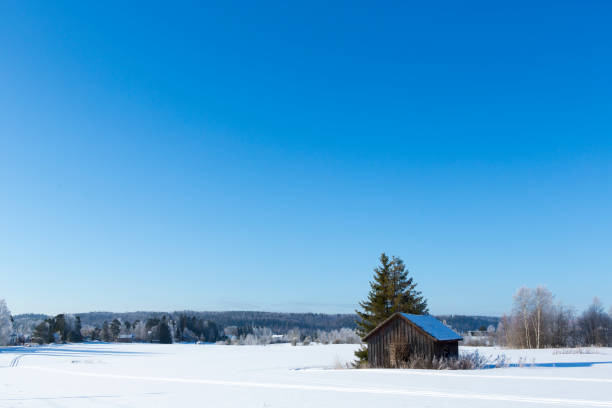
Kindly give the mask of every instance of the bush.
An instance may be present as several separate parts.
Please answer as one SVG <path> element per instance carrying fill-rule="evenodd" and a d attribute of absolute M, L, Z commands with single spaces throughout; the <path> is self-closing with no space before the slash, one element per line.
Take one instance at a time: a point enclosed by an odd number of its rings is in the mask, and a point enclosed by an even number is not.
<path fill-rule="evenodd" d="M 446 358 L 442 357 L 438 358 L 434 356 L 433 358 L 418 356 L 413 357 L 407 362 L 398 368 L 425 369 L 448 370 L 463 370 L 480 369 L 488 367 L 491 365 L 489 361 L 477 351 L 471 353 L 465 353 L 456 358 Z"/>
<path fill-rule="evenodd" d="M 409 369 L 422 369 L 445 370 L 468 370 L 507 366 L 505 356 L 501 356 L 492 361 L 489 360 L 476 351 L 472 353 L 462 353 L 459 357 L 453 358 L 416 356 L 412 356 L 408 361 L 399 364 L 394 368 Z M 363 354 L 361 359 L 352 364 L 356 368 L 370 368 L 367 359 L 367 348 L 363 348 L 357 351 Z"/>

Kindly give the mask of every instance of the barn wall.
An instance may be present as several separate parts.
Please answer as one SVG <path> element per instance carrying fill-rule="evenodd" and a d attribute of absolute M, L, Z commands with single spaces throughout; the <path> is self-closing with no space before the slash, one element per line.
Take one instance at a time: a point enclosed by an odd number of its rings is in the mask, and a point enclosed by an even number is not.
<path fill-rule="evenodd" d="M 436 342 L 435 347 L 435 356 L 439 357 L 458 358 L 458 341 L 446 341 L 444 342 Z"/>
<path fill-rule="evenodd" d="M 368 340 L 368 356 L 369 362 L 372 367 L 383 367 L 387 368 L 396 367 L 398 357 L 407 357 L 406 352 L 410 355 L 428 356 L 432 356 L 439 353 L 441 349 L 436 348 L 436 342 L 429 336 L 423 333 L 407 322 L 403 319 L 398 317 L 390 321 L 377 332 L 372 335 Z"/>

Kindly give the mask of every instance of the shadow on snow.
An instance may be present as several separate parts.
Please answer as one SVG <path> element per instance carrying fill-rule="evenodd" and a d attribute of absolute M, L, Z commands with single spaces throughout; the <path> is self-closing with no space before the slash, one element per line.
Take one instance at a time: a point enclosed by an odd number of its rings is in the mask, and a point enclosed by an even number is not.
<path fill-rule="evenodd" d="M 20 346 L 6 347 L 0 347 L 0 353 L 13 354 L 31 354 L 55 356 L 70 356 L 74 357 L 81 356 L 85 354 L 102 355 L 137 355 L 158 354 L 160 353 L 115 350 L 106 348 L 96 348 L 80 347 L 74 348 L 72 344 L 65 345 L 56 345 L 27 347 Z M 100 342 L 96 343 L 82 343 L 85 344 L 110 345 L 115 343 L 107 343 Z"/>
<path fill-rule="evenodd" d="M 487 369 L 500 368 L 519 368 L 517 367 L 528 368 L 532 367 L 539 368 L 568 368 L 587 367 L 591 367 L 595 365 L 608 364 L 612 364 L 612 361 L 599 361 L 597 362 L 566 362 L 544 363 L 516 363 L 506 364 L 501 367 L 494 364 L 487 365 L 483 368 Z"/>

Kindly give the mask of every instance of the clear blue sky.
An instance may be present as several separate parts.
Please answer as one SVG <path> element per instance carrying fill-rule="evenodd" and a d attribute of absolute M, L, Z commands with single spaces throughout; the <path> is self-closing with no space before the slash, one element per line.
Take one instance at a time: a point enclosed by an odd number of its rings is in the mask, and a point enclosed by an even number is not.
<path fill-rule="evenodd" d="M 581 310 L 597 294 L 608 307 L 612 301 L 612 9 L 609 2 L 332 2 L 227 3 L 101 2 L 4 2 L 0 6 L 0 293 L 14 313 L 197 309 L 350 312 L 364 296 L 381 251 L 403 257 L 435 313 L 501 314 L 510 308 L 513 292 L 522 285 L 546 284 L 559 298 Z"/>

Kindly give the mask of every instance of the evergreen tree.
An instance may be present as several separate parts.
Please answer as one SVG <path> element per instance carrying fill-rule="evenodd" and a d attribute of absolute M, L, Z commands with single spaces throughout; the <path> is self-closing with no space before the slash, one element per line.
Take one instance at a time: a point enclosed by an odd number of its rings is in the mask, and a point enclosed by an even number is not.
<path fill-rule="evenodd" d="M 67 338 L 66 321 L 64 314 L 58 314 L 54 319 L 54 325 L 53 323 L 54 328 L 53 330 L 54 332 L 59 334 L 59 340 L 62 342 L 66 342 Z"/>
<path fill-rule="evenodd" d="M 116 341 L 120 333 L 121 329 L 121 323 L 118 319 L 114 319 L 111 323 L 110 327 L 110 331 L 112 338 L 113 341 Z"/>
<path fill-rule="evenodd" d="M 104 321 L 102 328 L 102 332 L 101 335 L 102 341 L 108 342 L 112 341 L 112 336 L 110 330 L 109 325 L 107 321 Z"/>
<path fill-rule="evenodd" d="M 188 329 L 188 318 L 185 314 L 181 314 L 179 318 L 179 323 L 177 326 L 177 337 L 182 341 L 184 341 L 184 332 L 187 327 Z"/>
<path fill-rule="evenodd" d="M 94 327 L 92 331 L 90 333 L 90 338 L 92 341 L 101 340 L 101 329 L 98 327 Z"/>
<path fill-rule="evenodd" d="M 396 312 L 401 312 L 413 314 L 428 314 L 427 302 L 416 288 L 416 284 L 400 258 L 394 256 L 390 258 L 383 252 L 380 257 L 380 266 L 374 269 L 374 277 L 370 284 L 371 289 L 367 300 L 359 303 L 362 310 L 356 310 L 359 317 L 357 324 L 357 333 L 363 337 L 381 323 Z M 361 363 L 367 360 L 367 349 L 363 348 L 355 352 Z"/>
<path fill-rule="evenodd" d="M 152 328 L 160 323 L 160 319 L 156 318 L 149 318 L 148 320 L 147 318 L 146 324 L 145 326 L 147 330 L 151 330 Z"/>
<path fill-rule="evenodd" d="M 36 326 L 32 335 L 32 341 L 41 344 L 47 343 L 52 341 L 52 336 L 49 323 L 47 319 Z"/>
<path fill-rule="evenodd" d="M 160 343 L 165 344 L 171 344 L 172 342 L 172 338 L 169 326 L 168 325 L 164 319 L 160 324 L 159 329 L 159 337 Z"/>
<path fill-rule="evenodd" d="M 391 315 L 398 312 L 421 315 L 422 314 L 428 314 L 427 302 L 422 295 L 421 292 L 416 290 L 417 285 L 414 281 L 412 277 L 409 277 L 409 272 L 400 258 L 393 257 L 392 262 L 392 276 L 390 288 L 390 307 L 389 311 Z"/>
<path fill-rule="evenodd" d="M 80 316 L 76 316 L 75 321 L 74 328 L 71 332 L 69 336 L 69 341 L 74 342 L 81 342 L 83 341 L 83 337 L 81 333 L 82 325 L 81 321 Z"/>

